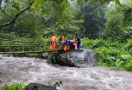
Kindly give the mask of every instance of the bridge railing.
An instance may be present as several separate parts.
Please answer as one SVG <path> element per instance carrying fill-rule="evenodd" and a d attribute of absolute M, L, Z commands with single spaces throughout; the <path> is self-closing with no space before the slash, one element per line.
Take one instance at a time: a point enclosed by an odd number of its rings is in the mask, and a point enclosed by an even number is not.
<path fill-rule="evenodd" d="M 48 50 L 49 48 L 49 42 L 43 42 L 45 43 L 40 42 L 42 43 L 37 42 L 33 42 L 29 41 L 27 42 L 18 41 L 14 41 L 4 40 L 4 44 L 1 44 L 0 42 L 0 52 L 12 52 L 16 51 L 14 52 L 19 51 L 39 51 Z M 57 48 L 59 49 L 59 41 L 57 44 Z"/>
<path fill-rule="evenodd" d="M 49 43 L 47 42 L 43 43 L 29 42 L 31 41 L 27 42 L 23 42 L 25 43 L 18 41 L 11 41 L 11 42 L 7 40 L 8 41 L 4 40 L 4 43 L 1 44 L 0 42 L 0 52 L 4 51 L 2 52 L 6 51 L 10 52 L 17 51 L 36 51 L 45 50 L 49 49 Z"/>

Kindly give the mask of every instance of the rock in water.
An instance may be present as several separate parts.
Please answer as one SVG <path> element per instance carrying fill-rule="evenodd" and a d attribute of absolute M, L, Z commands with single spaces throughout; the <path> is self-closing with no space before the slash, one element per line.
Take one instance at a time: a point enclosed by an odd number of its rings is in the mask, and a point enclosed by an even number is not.
<path fill-rule="evenodd" d="M 95 56 L 94 52 L 90 49 L 81 49 L 77 50 L 72 50 L 68 52 L 60 54 L 59 53 L 56 57 L 56 63 L 62 65 L 69 66 L 80 67 L 84 67 L 95 66 L 96 64 Z"/>
<path fill-rule="evenodd" d="M 28 85 L 27 85 L 24 90 L 58 90 L 53 86 L 47 85 L 36 83 L 32 83 Z"/>

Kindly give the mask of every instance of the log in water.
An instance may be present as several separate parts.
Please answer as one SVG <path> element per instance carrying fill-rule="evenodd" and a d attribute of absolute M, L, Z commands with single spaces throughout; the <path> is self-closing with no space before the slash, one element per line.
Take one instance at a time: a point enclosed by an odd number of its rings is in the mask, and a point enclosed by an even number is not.
<path fill-rule="evenodd" d="M 25 82 L 26 84 L 33 83 L 37 83 L 48 84 L 46 85 L 52 84 L 57 81 L 62 81 L 63 83 L 59 89 L 57 90 L 131 90 L 132 88 L 132 73 L 130 72 L 122 71 L 112 70 L 108 68 L 95 67 L 83 68 L 65 67 L 60 66 L 56 65 L 52 65 L 45 62 L 47 61 L 43 59 L 34 58 L 16 57 L 8 57 L 0 56 L 0 76 L 1 84 L 9 84 L 19 82 Z"/>

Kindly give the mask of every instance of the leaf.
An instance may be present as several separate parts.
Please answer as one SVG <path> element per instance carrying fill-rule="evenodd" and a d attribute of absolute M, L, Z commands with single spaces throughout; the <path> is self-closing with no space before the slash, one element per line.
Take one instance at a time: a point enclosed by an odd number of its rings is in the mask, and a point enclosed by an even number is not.
<path fill-rule="evenodd" d="M 77 3 L 80 5 L 86 2 L 87 1 L 89 0 L 77 0 Z"/>
<path fill-rule="evenodd" d="M 119 0 L 114 0 L 115 4 L 122 6 L 121 5 L 121 4 Z"/>
<path fill-rule="evenodd" d="M 118 67 L 119 68 L 124 62 L 119 59 L 115 62 L 116 67 Z"/>
<path fill-rule="evenodd" d="M 123 54 L 125 55 L 121 55 L 121 59 L 122 58 L 125 60 L 129 60 L 131 56 L 128 54 Z"/>
<path fill-rule="evenodd" d="M 32 8 L 34 9 L 35 8 L 39 6 L 44 2 L 46 1 L 44 0 L 35 0 L 35 1 L 31 7 Z"/>

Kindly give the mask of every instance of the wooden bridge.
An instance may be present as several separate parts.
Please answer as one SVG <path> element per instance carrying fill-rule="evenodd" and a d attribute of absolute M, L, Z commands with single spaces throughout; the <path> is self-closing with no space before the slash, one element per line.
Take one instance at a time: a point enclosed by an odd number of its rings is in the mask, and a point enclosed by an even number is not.
<path fill-rule="evenodd" d="M 28 54 L 35 53 L 37 53 L 35 54 L 40 53 L 53 52 L 57 51 L 61 51 L 61 49 L 57 49 L 53 50 L 49 50 L 39 51 L 27 51 L 15 52 L 0 52 L 0 54 Z"/>
<path fill-rule="evenodd" d="M 49 50 L 49 42 L 41 43 L 36 43 L 27 41 L 29 42 L 25 42 L 28 44 L 24 44 L 23 42 L 18 41 L 14 41 L 13 44 L 11 42 L 10 44 L 6 45 L 1 45 L 0 43 L 0 54 L 36 54 L 50 52 L 60 51 L 62 49 Z M 9 41 L 4 41 L 7 43 L 8 42 L 9 43 Z M 58 45 L 59 47 L 59 42 Z"/>

